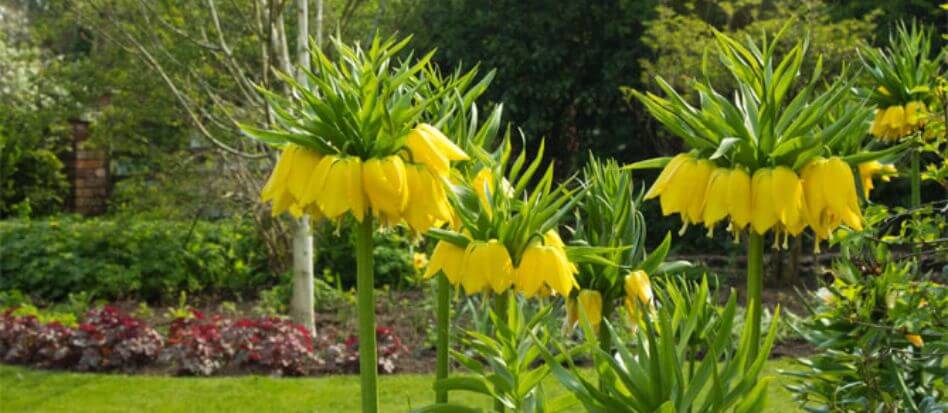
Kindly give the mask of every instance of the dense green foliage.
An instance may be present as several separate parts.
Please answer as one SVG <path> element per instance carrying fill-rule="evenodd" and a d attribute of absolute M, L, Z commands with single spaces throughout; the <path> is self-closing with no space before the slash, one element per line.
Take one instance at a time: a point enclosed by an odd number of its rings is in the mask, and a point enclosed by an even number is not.
<path fill-rule="evenodd" d="M 0 274 L 0 290 L 20 290 L 46 300 L 61 300 L 70 293 L 87 292 L 94 297 L 109 299 L 136 298 L 151 301 L 174 301 L 180 292 L 214 294 L 229 296 L 255 294 L 258 287 L 272 282 L 272 277 L 266 270 L 266 260 L 252 226 L 238 220 L 218 221 L 152 221 L 129 219 L 92 219 L 80 220 L 65 217 L 58 219 L 31 221 L 12 220 L 0 223 Z"/>

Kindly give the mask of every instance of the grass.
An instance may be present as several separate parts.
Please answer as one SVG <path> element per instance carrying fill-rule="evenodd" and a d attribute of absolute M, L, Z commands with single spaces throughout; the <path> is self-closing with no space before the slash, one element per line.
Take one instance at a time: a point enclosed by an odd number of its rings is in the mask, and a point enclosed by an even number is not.
<path fill-rule="evenodd" d="M 244 412 L 357 412 L 359 407 L 359 376 L 331 376 L 315 378 L 275 378 L 260 376 L 201 378 L 186 378 L 151 376 L 132 376 L 113 374 L 95 374 L 41 371 L 18 367 L 0 365 L 0 412 Z M 404 412 L 433 402 L 432 374 L 400 374 L 381 377 L 380 396 L 383 412 Z M 776 360 L 768 364 L 766 374 L 775 377 L 769 388 L 768 412 L 790 413 L 799 411 L 787 390 L 783 388 L 786 378 L 779 375 L 775 370 L 789 367 L 789 360 Z M 475 394 L 459 392 L 451 394 L 450 400 L 487 409 L 491 406 L 488 400 Z M 564 391 L 552 378 L 547 383 L 552 393 Z"/>

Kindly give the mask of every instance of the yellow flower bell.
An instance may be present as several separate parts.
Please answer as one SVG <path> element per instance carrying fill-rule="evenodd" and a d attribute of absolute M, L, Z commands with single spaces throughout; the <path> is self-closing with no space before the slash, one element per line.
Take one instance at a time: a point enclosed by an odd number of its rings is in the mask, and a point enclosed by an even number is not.
<path fill-rule="evenodd" d="M 409 200 L 409 193 L 405 164 L 399 156 L 390 156 L 383 158 L 375 158 L 365 161 L 363 165 L 363 184 L 373 211 L 378 213 L 384 221 L 391 225 L 397 224 Z"/>
<path fill-rule="evenodd" d="M 350 211 L 357 220 L 361 222 L 365 215 L 368 203 L 363 188 L 361 160 L 355 157 L 340 158 L 332 163 L 324 177 L 322 190 L 316 196 L 316 200 L 327 218 L 335 219 Z M 317 185 L 321 180 L 316 180 Z"/>
<path fill-rule="evenodd" d="M 446 241 L 439 241 L 436 245 L 433 251 L 424 276 L 425 280 L 437 274 L 439 271 L 445 274 L 450 283 L 456 285 L 460 283 L 465 256 L 465 249 Z"/>
<path fill-rule="evenodd" d="M 751 190 L 751 178 L 749 174 L 741 168 L 731 170 L 728 176 L 727 201 L 727 210 L 731 220 L 732 226 L 732 231 L 737 232 L 741 230 L 749 224 L 751 220 L 752 203 Z"/>
<path fill-rule="evenodd" d="M 885 140 L 894 140 L 912 134 L 920 128 L 925 125 L 928 114 L 926 105 L 922 102 L 918 101 L 911 101 L 904 106 L 898 105 L 894 105 L 884 109 L 881 108 L 876 110 L 874 119 L 870 128 L 870 133 L 877 138 Z"/>
<path fill-rule="evenodd" d="M 408 134 L 405 145 L 411 153 L 413 162 L 422 164 L 427 166 L 440 176 L 447 177 L 450 172 L 450 161 L 469 160 L 468 155 L 436 128 L 425 123 L 419 125 Z"/>
<path fill-rule="evenodd" d="M 834 157 L 829 159 L 817 158 L 809 162 L 803 169 L 801 175 L 803 183 L 808 224 L 813 230 L 817 240 L 815 249 L 819 250 L 819 241 L 829 239 L 834 229 L 843 223 L 858 231 L 862 230 L 862 218 L 856 195 L 854 178 L 848 164 L 838 158 Z"/>
<path fill-rule="evenodd" d="M 626 275 L 624 282 L 624 286 L 626 297 L 624 301 L 630 320 L 633 325 L 637 324 L 641 318 L 640 306 L 651 307 L 653 294 L 648 274 L 641 270 L 635 270 Z"/>
<path fill-rule="evenodd" d="M 508 289 L 512 284 L 513 266 L 509 255 L 505 247 L 496 240 L 490 240 L 486 242 L 480 241 L 474 241 L 470 243 L 465 251 L 464 263 L 461 271 L 460 282 L 467 294 L 474 294 L 490 288 L 496 293 L 500 293 Z"/>
<path fill-rule="evenodd" d="M 895 166 L 891 164 L 883 164 L 877 161 L 870 161 L 868 162 L 864 162 L 858 165 L 858 169 L 864 193 L 864 196 L 868 198 L 872 189 L 874 189 L 873 177 L 879 176 L 882 181 L 887 182 L 890 180 L 890 176 L 897 173 Z"/>
<path fill-rule="evenodd" d="M 711 236 L 714 225 L 728 215 L 728 187 L 731 171 L 726 168 L 715 168 L 708 181 L 707 189 L 704 201 L 702 219 Z"/>
<path fill-rule="evenodd" d="M 261 201 L 265 202 L 272 201 L 272 214 L 276 216 L 283 212 L 288 211 L 297 218 L 309 209 L 318 214 L 318 208 L 301 201 L 303 194 L 307 187 L 306 183 L 310 172 L 320 162 L 321 157 L 317 152 L 306 149 L 294 144 L 288 144 L 283 150 L 270 177 L 261 192 Z"/>
<path fill-rule="evenodd" d="M 773 200 L 778 219 L 784 228 L 793 229 L 798 233 L 803 229 L 799 226 L 804 220 L 802 216 L 804 214 L 803 185 L 796 173 L 789 168 L 782 166 L 775 167 L 772 174 L 773 192 Z"/>
<path fill-rule="evenodd" d="M 435 175 L 424 165 L 414 165 L 410 164 L 405 166 L 407 188 L 410 194 L 410 199 L 403 212 L 403 218 L 414 231 L 420 233 L 452 220 L 452 210 L 447 198 L 442 178 Z"/>
<path fill-rule="evenodd" d="M 564 247 L 549 244 L 543 245 L 537 243 L 526 248 L 514 273 L 514 280 L 516 288 L 527 297 L 533 297 L 545 286 L 563 296 L 568 296 L 573 287 L 579 287 L 574 276 L 577 271 L 576 266 L 568 260 Z"/>
<path fill-rule="evenodd" d="M 668 164 L 664 167 L 659 176 L 646 194 L 644 198 L 646 200 L 654 198 L 662 194 L 667 187 L 671 179 L 675 174 L 680 166 L 686 161 L 692 159 L 691 155 L 687 153 L 681 153 L 670 160 Z"/>
<path fill-rule="evenodd" d="M 603 302 L 601 293 L 599 291 L 584 289 L 579 292 L 577 299 L 578 304 L 594 329 L 598 332 L 602 319 L 602 306 Z"/>
<path fill-rule="evenodd" d="M 751 221 L 751 226 L 754 231 L 762 235 L 766 233 L 779 219 L 773 195 L 774 191 L 773 178 L 773 170 L 766 168 L 761 168 L 754 172 L 751 183 L 752 202 Z"/>
<path fill-rule="evenodd" d="M 906 340 L 910 342 L 913 345 L 918 348 L 922 348 L 924 346 L 924 342 L 921 336 L 916 334 L 908 334 L 906 335 L 905 336 Z"/>

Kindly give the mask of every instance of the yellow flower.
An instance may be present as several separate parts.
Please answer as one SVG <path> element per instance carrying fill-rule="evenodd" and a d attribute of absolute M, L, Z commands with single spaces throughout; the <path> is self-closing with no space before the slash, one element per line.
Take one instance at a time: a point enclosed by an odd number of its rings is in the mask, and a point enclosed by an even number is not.
<path fill-rule="evenodd" d="M 661 192 L 660 202 L 663 215 L 667 216 L 676 213 L 683 213 L 683 218 L 685 218 L 688 202 L 691 199 L 688 192 L 696 177 L 698 161 L 688 155 L 673 172 L 664 188 Z"/>
<path fill-rule="evenodd" d="M 711 174 L 714 169 L 714 162 L 702 159 L 697 162 L 693 176 L 693 181 L 689 182 L 688 189 L 689 197 L 685 202 L 687 205 L 687 219 L 682 213 L 684 222 L 698 223 L 702 222 L 703 214 L 702 208 L 704 204 L 706 192 Z"/>
<path fill-rule="evenodd" d="M 681 153 L 670 160 L 646 194 L 644 198 L 646 200 L 654 198 L 662 194 L 667 187 L 671 179 L 675 174 L 680 166 L 686 161 L 692 159 L 691 155 L 685 153 Z"/>
<path fill-rule="evenodd" d="M 428 258 L 426 254 L 421 252 L 413 253 L 413 268 L 417 271 L 419 271 L 427 266 L 428 266 L 429 262 Z"/>
<path fill-rule="evenodd" d="M 703 213 L 702 218 L 706 227 L 711 230 L 717 222 L 725 218 L 728 214 L 728 187 L 731 171 L 725 168 L 716 168 L 712 173 L 708 181 L 706 195 L 704 200 Z"/>
<path fill-rule="evenodd" d="M 544 285 L 559 294 L 568 297 L 571 289 L 578 286 L 574 276 L 577 271 L 575 265 L 569 262 L 563 247 L 550 244 L 542 245 L 537 243 L 528 246 L 521 257 L 519 265 L 514 269 L 514 281 L 517 289 L 527 297 L 532 297 L 540 291 Z"/>
<path fill-rule="evenodd" d="M 834 229 L 843 223 L 858 231 L 862 231 L 861 214 L 856 195 L 854 178 L 848 165 L 839 158 L 834 157 L 829 159 L 817 158 L 809 162 L 803 169 L 801 174 L 803 182 L 808 224 L 813 230 L 816 237 L 816 249 L 819 250 L 819 241 L 829 239 Z"/>
<path fill-rule="evenodd" d="M 306 149 L 294 144 L 288 144 L 282 152 L 270 177 L 261 192 L 261 201 L 265 202 L 272 201 L 272 214 L 275 216 L 288 211 L 297 218 L 305 212 L 311 212 L 319 216 L 319 210 L 313 205 L 302 201 L 303 195 L 307 188 L 308 178 L 314 167 L 320 162 L 321 157 L 317 152 Z"/>
<path fill-rule="evenodd" d="M 870 133 L 880 139 L 887 140 L 894 140 L 912 134 L 925 124 L 928 115 L 927 108 L 923 102 L 917 101 L 908 102 L 905 106 L 896 105 L 883 109 L 876 109 L 875 117 L 870 128 Z"/>
<path fill-rule="evenodd" d="M 915 101 L 911 101 L 905 107 L 905 123 L 912 126 L 912 130 L 908 133 L 914 132 L 917 127 L 924 125 L 927 117 L 927 108 L 923 102 Z"/>
<path fill-rule="evenodd" d="M 602 319 L 602 297 L 599 291 L 584 289 L 579 292 L 577 299 L 579 306 L 594 329 L 598 332 Z"/>
<path fill-rule="evenodd" d="M 916 334 L 909 334 L 905 335 L 906 340 L 907 340 L 916 347 L 919 348 L 923 347 L 924 343 L 924 342 L 921 336 Z"/>
<path fill-rule="evenodd" d="M 440 272 L 444 273 L 447 278 L 452 284 L 456 285 L 460 283 L 465 256 L 465 249 L 446 241 L 439 241 L 436 245 L 432 253 L 431 259 L 424 275 L 425 279 L 429 278 Z"/>
<path fill-rule="evenodd" d="M 565 257 L 565 245 L 556 229 L 550 229 L 544 234 L 543 239 L 543 243 L 558 248 L 562 250 Z M 578 270 L 575 264 L 569 261 L 569 268 L 571 273 L 578 273 Z"/>
<path fill-rule="evenodd" d="M 313 175 L 314 188 L 322 188 L 314 195 L 326 218 L 335 219 L 350 211 L 357 220 L 361 222 L 365 215 L 368 202 L 363 188 L 362 171 L 362 164 L 360 159 L 356 157 L 346 157 L 333 161 L 323 160 L 332 164 L 324 169 L 321 165 Z M 325 169 L 325 179 L 315 175 L 322 174 Z"/>
<path fill-rule="evenodd" d="M 761 168 L 754 172 L 751 183 L 752 205 L 751 222 L 751 226 L 755 232 L 762 235 L 766 233 L 779 219 L 773 195 L 774 191 L 773 178 L 773 171 L 768 168 Z"/>
<path fill-rule="evenodd" d="M 380 159 L 376 158 L 365 161 L 363 165 L 363 184 L 372 210 L 391 226 L 400 222 L 402 212 L 407 205 L 410 193 L 408 187 L 406 169 L 402 159 L 397 156 L 391 156 Z"/>
<path fill-rule="evenodd" d="M 510 287 L 513 282 L 512 276 L 513 266 L 509 255 L 505 247 L 496 240 L 484 241 L 474 241 L 469 244 L 465 252 L 464 264 L 461 270 L 460 282 L 467 294 L 472 294 L 483 291 L 489 287 L 496 293 L 501 293 Z"/>
<path fill-rule="evenodd" d="M 641 319 L 641 307 L 650 308 L 652 303 L 653 295 L 649 278 L 647 274 L 641 270 L 631 271 L 625 278 L 624 284 L 626 295 L 624 302 L 626 307 L 627 312 L 630 318 L 630 322 L 635 326 Z"/>
<path fill-rule="evenodd" d="M 497 196 L 495 189 L 495 181 L 492 170 L 486 167 L 480 169 L 471 182 L 471 186 L 481 202 L 482 206 L 487 213 L 488 217 L 492 217 L 492 207 L 488 199 L 488 193 L 492 199 Z M 504 177 L 501 181 L 501 186 L 506 196 L 512 196 L 513 190 L 508 180 Z"/>
<path fill-rule="evenodd" d="M 733 226 L 732 230 L 736 232 L 741 230 L 749 224 L 751 220 L 752 203 L 751 190 L 751 177 L 742 169 L 738 168 L 732 170 L 728 176 L 727 203 L 727 210 Z"/>
<path fill-rule="evenodd" d="M 779 222 L 781 223 L 784 229 L 789 231 L 792 235 L 797 235 L 805 228 L 803 190 L 803 185 L 796 173 L 789 168 L 783 166 L 779 166 L 774 169 L 772 174 L 773 194 L 773 201 Z"/>
<path fill-rule="evenodd" d="M 403 217 L 415 232 L 420 233 L 452 220 L 452 210 L 447 198 L 447 194 L 441 177 L 432 174 L 426 166 L 409 164 L 405 166 L 407 187 L 410 199 L 403 213 Z"/>
<path fill-rule="evenodd" d="M 872 189 L 874 189 L 874 185 L 873 178 L 880 175 L 880 179 L 886 182 L 890 181 L 889 177 L 897 172 L 895 166 L 891 164 L 883 164 L 877 161 L 870 161 L 868 162 L 864 162 L 858 165 L 858 169 L 864 192 L 864 196 L 868 198 Z"/>
<path fill-rule="evenodd" d="M 468 155 L 436 128 L 424 123 L 419 125 L 408 134 L 404 145 L 410 150 L 412 162 L 425 165 L 441 177 L 447 177 L 450 172 L 450 161 L 469 160 Z"/>

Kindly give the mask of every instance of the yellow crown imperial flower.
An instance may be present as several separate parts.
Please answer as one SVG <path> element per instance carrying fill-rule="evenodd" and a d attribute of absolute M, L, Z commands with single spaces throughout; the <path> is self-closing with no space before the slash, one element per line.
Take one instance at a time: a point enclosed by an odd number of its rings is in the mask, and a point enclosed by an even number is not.
<path fill-rule="evenodd" d="M 439 272 L 444 274 L 451 284 L 455 285 L 460 284 L 465 255 L 465 249 L 446 241 L 439 241 L 435 246 L 423 278 L 427 279 L 435 275 Z"/>
<path fill-rule="evenodd" d="M 887 182 L 890 180 L 890 176 L 897 173 L 895 166 L 891 164 L 883 164 L 877 161 L 871 161 L 867 162 L 864 162 L 858 165 L 858 169 L 863 188 L 864 196 L 868 198 L 870 194 L 871 190 L 875 188 L 873 180 L 874 177 L 879 176 L 882 181 Z"/>
<path fill-rule="evenodd" d="M 409 164 L 405 167 L 407 187 L 409 191 L 410 201 L 403 212 L 403 217 L 408 224 L 415 232 L 419 233 L 452 220 L 452 210 L 446 192 L 442 178 L 434 174 L 424 165 Z"/>
<path fill-rule="evenodd" d="M 568 297 L 570 292 L 574 287 L 578 287 L 575 277 L 577 270 L 575 265 L 569 261 L 563 247 L 550 244 L 543 245 L 536 243 L 526 248 L 517 267 L 514 271 L 514 279 L 516 288 L 527 297 L 533 297 L 545 286 L 559 294 Z"/>
<path fill-rule="evenodd" d="M 640 270 L 635 270 L 626 275 L 624 282 L 624 287 L 626 295 L 624 302 L 631 322 L 634 326 L 641 318 L 640 306 L 650 307 L 653 299 L 653 294 L 648 274 L 644 271 Z"/>
<path fill-rule="evenodd" d="M 497 294 L 508 289 L 513 283 L 512 275 L 513 267 L 510 257 L 505 247 L 496 240 L 484 241 L 474 241 L 470 243 L 465 251 L 464 263 L 461 271 L 460 282 L 467 294 L 474 294 L 490 288 Z"/>
<path fill-rule="evenodd" d="M 754 231 L 762 235 L 766 233 L 779 219 L 776 206 L 774 202 L 773 170 L 768 168 L 761 168 L 754 172 L 751 183 L 752 203 L 751 226 Z"/>
<path fill-rule="evenodd" d="M 921 336 L 916 334 L 908 334 L 906 335 L 905 336 L 906 340 L 910 342 L 913 345 L 918 348 L 920 348 L 924 346 L 924 342 Z"/>
<path fill-rule="evenodd" d="M 802 176 L 808 223 L 813 230 L 817 240 L 816 246 L 819 250 L 819 241 L 829 239 L 834 229 L 842 223 L 857 231 L 862 231 L 862 218 L 855 189 L 855 181 L 849 166 L 841 158 L 834 157 L 829 159 L 817 158 L 809 162 L 802 170 Z"/>
<path fill-rule="evenodd" d="M 381 216 L 384 221 L 391 225 L 397 224 L 409 200 L 410 191 L 408 187 L 406 169 L 404 163 L 399 156 L 389 156 L 384 158 L 375 158 L 365 161 L 363 165 L 363 184 L 368 197 L 371 208 Z"/>
<path fill-rule="evenodd" d="M 468 160 L 468 155 L 436 128 L 427 124 L 420 124 L 407 135 L 405 145 L 410 152 L 413 161 L 427 166 L 440 176 L 447 177 L 450 172 L 450 161 Z"/>
<path fill-rule="evenodd" d="M 315 165 L 319 163 L 322 157 L 317 152 L 306 149 L 294 144 L 288 144 L 283 150 L 277 161 L 275 168 L 261 192 L 261 202 L 273 201 L 272 214 L 275 216 L 287 211 L 297 217 L 304 213 L 307 205 L 299 201 L 307 188 L 306 184 L 309 173 Z"/>
<path fill-rule="evenodd" d="M 922 102 L 918 101 L 911 101 L 904 106 L 898 105 L 890 106 L 884 109 L 877 109 L 875 113 L 875 117 L 870 127 L 870 133 L 877 138 L 884 140 L 894 140 L 911 134 L 918 130 L 925 125 L 928 114 L 926 105 Z"/>
<path fill-rule="evenodd" d="M 715 224 L 728 216 L 728 195 L 731 170 L 724 168 L 715 168 L 709 177 L 703 208 L 703 214 L 702 218 L 705 226 L 709 231 L 709 235 L 711 235 Z"/>
<path fill-rule="evenodd" d="M 731 220 L 732 230 L 736 233 L 746 227 L 751 221 L 752 202 L 751 191 L 751 178 L 749 174 L 741 168 L 731 170 L 728 176 L 727 201 L 727 210 Z"/>
<path fill-rule="evenodd" d="M 600 291 L 584 289 L 579 292 L 577 298 L 577 302 L 592 326 L 598 333 L 602 318 L 602 308 L 603 300 Z"/>
<path fill-rule="evenodd" d="M 663 215 L 679 214 L 686 225 L 690 223 L 699 223 L 703 221 L 703 210 L 705 194 L 711 175 L 715 168 L 713 163 L 705 159 L 696 159 L 688 154 L 679 154 L 667 164 L 656 181 L 646 195 L 645 199 L 649 199 L 659 196 Z"/>

